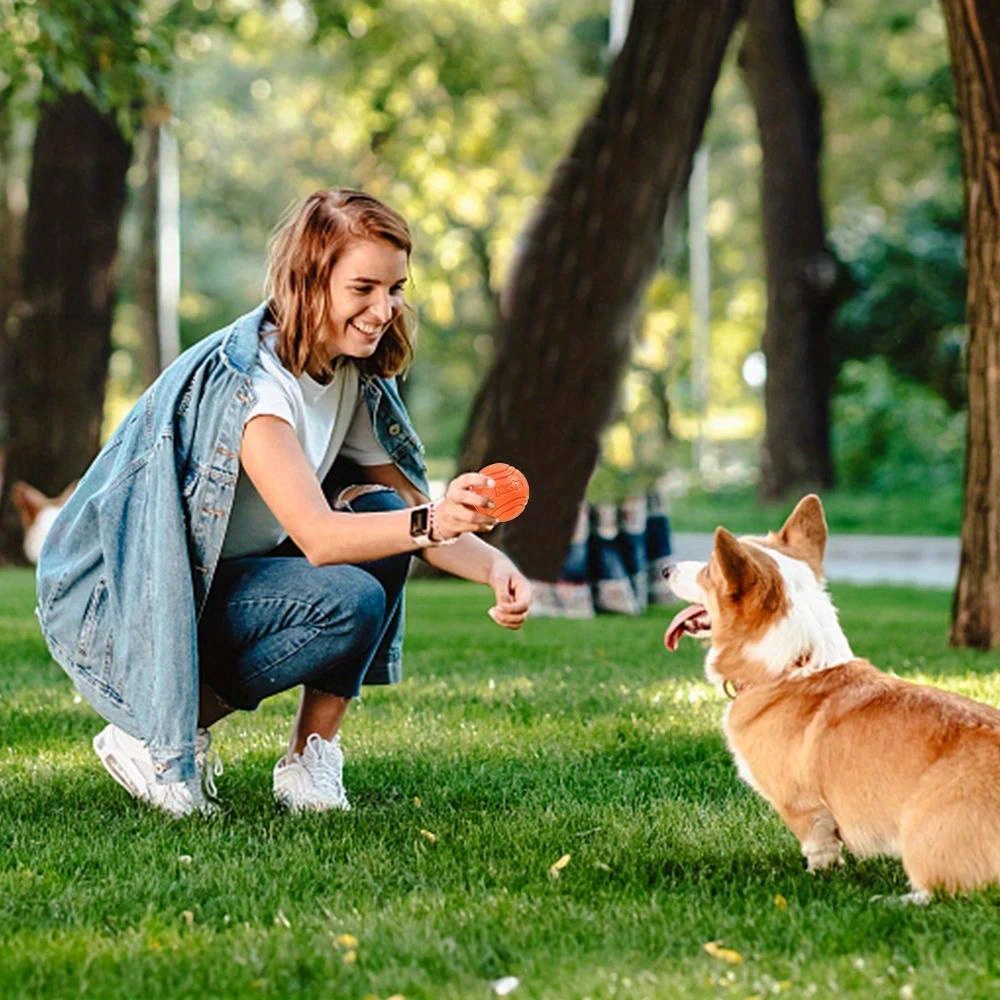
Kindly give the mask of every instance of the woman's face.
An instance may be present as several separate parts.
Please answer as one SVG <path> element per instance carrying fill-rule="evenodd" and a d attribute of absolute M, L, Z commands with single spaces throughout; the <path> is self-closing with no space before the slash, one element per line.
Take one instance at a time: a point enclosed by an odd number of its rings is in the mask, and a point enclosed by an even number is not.
<path fill-rule="evenodd" d="M 382 337 L 404 304 L 404 288 L 407 277 L 407 256 L 405 251 L 384 240 L 358 240 L 350 245 L 333 267 L 330 280 L 330 311 L 328 329 L 321 346 L 328 353 L 327 361 L 342 355 L 357 358 L 370 357 L 375 351 Z"/>

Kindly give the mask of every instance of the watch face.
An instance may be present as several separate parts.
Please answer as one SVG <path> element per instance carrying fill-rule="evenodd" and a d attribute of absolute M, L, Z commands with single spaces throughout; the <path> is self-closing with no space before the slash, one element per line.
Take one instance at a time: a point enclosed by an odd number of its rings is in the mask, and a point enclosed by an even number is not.
<path fill-rule="evenodd" d="M 429 529 L 429 509 L 426 505 L 412 509 L 411 513 L 410 530 L 410 535 L 414 537 L 427 536 Z"/>

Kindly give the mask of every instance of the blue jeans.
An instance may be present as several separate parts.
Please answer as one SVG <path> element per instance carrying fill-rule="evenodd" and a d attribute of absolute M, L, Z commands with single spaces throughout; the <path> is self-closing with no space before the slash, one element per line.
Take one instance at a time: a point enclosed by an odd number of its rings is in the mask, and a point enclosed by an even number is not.
<path fill-rule="evenodd" d="M 265 698 L 302 684 L 341 697 L 357 697 L 368 667 L 383 643 L 391 643 L 411 555 L 406 553 L 356 565 L 346 564 L 314 566 L 288 541 L 266 555 L 232 558 L 220 562 L 199 625 L 200 680 L 231 708 L 252 710 Z M 363 495 L 350 502 L 352 512 L 399 510 L 406 505 L 394 491 L 384 490 Z"/>

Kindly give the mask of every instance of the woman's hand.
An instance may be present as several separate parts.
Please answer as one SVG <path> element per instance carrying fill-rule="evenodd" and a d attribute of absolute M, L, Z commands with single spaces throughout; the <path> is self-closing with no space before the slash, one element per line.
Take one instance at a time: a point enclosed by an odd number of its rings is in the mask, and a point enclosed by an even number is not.
<path fill-rule="evenodd" d="M 507 558 L 499 558 L 490 571 L 489 583 L 496 597 L 496 603 L 487 613 L 498 625 L 509 629 L 516 630 L 522 626 L 527 616 L 532 596 L 530 582 Z"/>
<path fill-rule="evenodd" d="M 490 512 L 494 505 L 492 501 L 475 492 L 472 487 L 491 485 L 493 481 L 477 472 L 460 474 L 448 484 L 444 497 L 433 503 L 433 541 L 446 541 L 469 532 L 487 532 L 493 529 L 497 522 Z"/>

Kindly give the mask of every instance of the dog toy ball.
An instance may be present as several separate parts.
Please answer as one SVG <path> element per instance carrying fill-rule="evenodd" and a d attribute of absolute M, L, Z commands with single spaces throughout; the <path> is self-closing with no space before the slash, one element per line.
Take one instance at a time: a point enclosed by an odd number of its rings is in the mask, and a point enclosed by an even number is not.
<path fill-rule="evenodd" d="M 529 488 L 527 480 L 519 470 L 507 463 L 494 463 L 481 468 L 480 473 L 491 478 L 495 484 L 493 488 L 484 487 L 476 487 L 474 491 L 494 501 L 495 506 L 490 513 L 499 521 L 504 522 L 512 520 L 521 514 L 527 506 L 529 498 Z"/>

